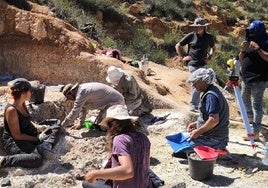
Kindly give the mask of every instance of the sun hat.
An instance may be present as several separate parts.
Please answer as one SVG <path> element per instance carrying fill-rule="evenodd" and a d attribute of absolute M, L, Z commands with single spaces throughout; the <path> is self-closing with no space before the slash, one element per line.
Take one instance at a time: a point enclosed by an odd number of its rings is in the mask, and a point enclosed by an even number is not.
<path fill-rule="evenodd" d="M 70 84 L 65 85 L 62 91 L 62 93 L 63 93 L 66 98 L 69 93 L 71 91 L 77 87 L 78 85 L 78 83 L 74 84 L 68 83 Z"/>
<path fill-rule="evenodd" d="M 32 87 L 30 83 L 27 79 L 23 78 L 18 78 L 16 79 L 12 81 L 11 80 L 10 89 L 13 91 L 18 92 L 27 91 L 32 89 Z"/>
<path fill-rule="evenodd" d="M 100 124 L 102 126 L 107 126 L 107 124 L 110 120 L 115 119 L 120 120 L 124 120 L 128 119 L 136 121 L 140 117 L 136 116 L 130 116 L 128 113 L 128 111 L 126 105 L 114 105 L 110 107 L 109 107 L 106 112 L 106 116 L 102 121 Z"/>
<path fill-rule="evenodd" d="M 108 76 L 106 77 L 106 81 L 109 83 L 114 83 L 115 81 L 120 80 L 120 79 L 123 75 L 124 72 L 123 71 L 121 68 L 118 68 L 114 66 L 110 66 L 107 71 Z"/>
<path fill-rule="evenodd" d="M 202 26 L 204 27 L 209 25 L 209 24 L 204 22 L 206 21 L 202 18 L 197 18 L 193 21 L 195 22 L 189 26 L 195 27 Z"/>
<path fill-rule="evenodd" d="M 204 81 L 208 84 L 213 84 L 211 83 L 215 82 L 216 78 L 216 74 L 213 70 L 212 68 L 207 68 L 209 69 L 204 68 L 200 68 L 198 69 L 192 73 L 188 79 L 187 80 L 188 83 L 194 83 L 198 81 Z"/>

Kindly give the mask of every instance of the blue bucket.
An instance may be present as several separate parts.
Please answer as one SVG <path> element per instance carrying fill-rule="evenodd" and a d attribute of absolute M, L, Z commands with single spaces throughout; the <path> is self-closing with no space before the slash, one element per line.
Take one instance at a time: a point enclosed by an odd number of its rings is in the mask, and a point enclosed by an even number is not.
<path fill-rule="evenodd" d="M 171 135 L 166 136 L 166 138 L 168 142 L 172 149 L 173 149 L 174 153 L 176 153 L 183 150 L 191 147 L 191 146 L 188 140 L 189 136 L 186 136 L 181 133 L 177 133 L 179 134 Z"/>

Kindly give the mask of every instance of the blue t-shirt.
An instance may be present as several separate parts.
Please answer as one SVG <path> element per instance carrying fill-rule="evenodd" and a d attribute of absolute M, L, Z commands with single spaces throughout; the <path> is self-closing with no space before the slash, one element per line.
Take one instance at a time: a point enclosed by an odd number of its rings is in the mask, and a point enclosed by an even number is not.
<path fill-rule="evenodd" d="M 220 109 L 219 101 L 216 96 L 210 93 L 209 92 L 206 96 L 206 103 L 205 107 L 207 112 L 209 116 L 211 115 L 218 114 Z"/>

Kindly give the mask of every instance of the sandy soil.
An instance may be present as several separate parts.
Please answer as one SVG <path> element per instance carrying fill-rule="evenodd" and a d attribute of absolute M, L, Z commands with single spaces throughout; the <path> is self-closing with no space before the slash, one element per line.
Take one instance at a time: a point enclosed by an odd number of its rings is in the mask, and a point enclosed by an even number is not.
<path fill-rule="evenodd" d="M 214 166 L 213 176 L 209 180 L 198 181 L 191 178 L 189 171 L 189 167 L 188 160 L 177 158 L 172 156 L 173 150 L 166 141 L 165 137 L 180 132 L 184 132 L 187 124 L 196 119 L 197 115 L 189 112 L 188 102 L 189 98 L 189 86 L 185 83 L 188 73 L 178 74 L 178 70 L 170 68 L 165 68 L 163 72 L 162 66 L 152 66 L 157 75 L 148 77 L 153 83 L 166 86 L 171 92 L 166 97 L 179 103 L 180 108 L 172 109 L 154 109 L 151 114 L 142 117 L 142 121 L 148 126 L 149 138 L 151 142 L 151 168 L 165 183 L 164 187 L 190 187 L 253 187 L 267 187 L 268 167 L 263 165 L 262 161 L 264 149 L 263 143 L 268 137 L 268 127 L 264 125 L 262 129 L 263 142 L 258 142 L 258 147 L 253 151 L 250 142 L 242 140 L 242 136 L 246 134 L 243 124 L 235 122 L 230 123 L 230 141 L 228 147 L 232 160 L 217 160 Z M 56 160 L 45 160 L 43 166 L 38 169 L 10 168 L 0 168 L 0 182 L 2 186 L 7 185 L 18 188 L 31 187 L 37 188 L 46 187 L 50 188 L 63 187 L 81 187 L 81 182 L 75 179 L 75 174 L 83 174 L 90 170 L 101 168 L 103 161 L 107 159 L 109 155 L 105 150 L 105 132 L 100 132 L 96 130 L 88 130 L 84 128 L 80 130 L 68 130 L 69 135 L 61 136 L 60 140 L 54 149 L 57 156 Z M 149 122 L 154 115 L 162 116 L 171 113 L 165 121 L 160 121 L 153 124 Z M 46 93 L 45 101 L 56 100 L 59 93 Z M 6 101 L 6 95 L 1 95 L 1 101 Z M 232 116 L 236 116 L 236 107 L 232 112 Z M 230 103 L 234 106 L 234 102 L 232 99 Z M 45 111 L 41 116 L 47 116 Z M 90 118 L 95 117 L 92 112 Z M 268 122 L 265 117 L 263 122 Z M 3 118 L 0 117 L 2 125 Z"/>

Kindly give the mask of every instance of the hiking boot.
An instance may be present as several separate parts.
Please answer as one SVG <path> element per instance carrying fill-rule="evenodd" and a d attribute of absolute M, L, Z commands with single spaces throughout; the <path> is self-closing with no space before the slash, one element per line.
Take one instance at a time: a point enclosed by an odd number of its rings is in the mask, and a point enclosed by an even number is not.
<path fill-rule="evenodd" d="M 254 137 L 254 141 L 260 141 L 259 134 L 260 133 L 255 133 Z M 250 139 L 247 135 L 242 137 L 244 141 L 250 141 Z"/>
<path fill-rule="evenodd" d="M 38 153 L 39 152 L 42 156 L 42 157 L 46 159 L 53 160 L 56 158 L 56 154 L 52 151 L 52 146 L 51 144 L 47 142 L 43 142 L 43 143 L 37 146 Z"/>

